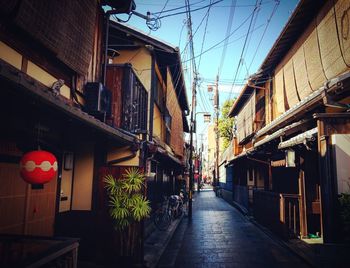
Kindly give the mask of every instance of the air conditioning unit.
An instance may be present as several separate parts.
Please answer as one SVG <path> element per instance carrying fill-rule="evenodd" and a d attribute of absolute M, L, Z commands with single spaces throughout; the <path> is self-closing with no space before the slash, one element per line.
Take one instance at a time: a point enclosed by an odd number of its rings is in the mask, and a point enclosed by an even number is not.
<path fill-rule="evenodd" d="M 111 107 L 112 95 L 110 90 L 109 90 L 100 83 L 96 82 L 90 82 L 85 85 L 84 93 L 85 97 L 85 107 L 88 113 L 92 115 L 98 116 L 109 117 L 111 116 Z"/>

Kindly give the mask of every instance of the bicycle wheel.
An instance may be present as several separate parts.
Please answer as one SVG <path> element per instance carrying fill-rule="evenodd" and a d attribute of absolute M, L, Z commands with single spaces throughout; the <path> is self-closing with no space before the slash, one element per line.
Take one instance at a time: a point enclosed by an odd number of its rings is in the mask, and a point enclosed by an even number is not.
<path fill-rule="evenodd" d="M 184 204 L 180 203 L 178 208 L 176 212 L 175 218 L 180 218 L 182 215 L 184 211 L 183 205 Z"/>
<path fill-rule="evenodd" d="M 169 226 L 171 222 L 170 214 L 165 211 L 165 212 L 161 212 L 156 214 L 154 219 L 154 223 L 157 228 L 162 231 L 165 231 Z"/>

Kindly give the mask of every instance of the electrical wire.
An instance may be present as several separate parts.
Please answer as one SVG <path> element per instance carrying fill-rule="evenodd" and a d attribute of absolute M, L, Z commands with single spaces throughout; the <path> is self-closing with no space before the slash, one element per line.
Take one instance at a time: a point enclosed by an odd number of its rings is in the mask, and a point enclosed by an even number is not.
<path fill-rule="evenodd" d="M 218 0 L 218 1 L 211 3 L 213 4 L 207 5 L 190 11 L 192 12 L 201 10 L 208 7 L 216 4 L 223 1 L 224 0 Z M 187 11 L 181 11 L 183 12 L 179 12 L 171 14 L 166 15 L 159 17 L 161 19 L 167 17 L 174 16 L 187 13 Z"/>
<path fill-rule="evenodd" d="M 186 8 L 186 6 L 182 6 L 180 7 L 169 9 L 164 11 L 164 10 L 161 12 L 157 12 L 151 14 L 154 14 L 165 13 L 181 9 Z M 190 4 L 190 6 L 193 6 L 200 3 L 204 2 L 206 0 L 201 0 L 201 1 L 194 3 Z"/>
<path fill-rule="evenodd" d="M 232 0 L 232 4 L 231 5 L 229 18 L 227 26 L 226 31 L 225 37 L 228 37 L 231 31 L 233 19 L 234 17 L 236 2 L 237 2 L 236 0 Z M 227 38 L 224 43 L 224 45 L 221 57 L 220 64 L 218 70 L 218 75 L 220 78 L 222 68 L 224 64 L 227 47 L 229 39 L 230 38 Z"/>
<path fill-rule="evenodd" d="M 280 3 L 280 0 L 275 0 L 275 5 L 268 19 L 262 35 L 259 41 L 255 51 L 253 55 L 252 59 L 248 67 L 248 70 L 250 70 L 250 68 L 253 63 L 259 49 L 263 39 L 265 35 L 272 18 L 277 10 L 278 7 Z"/>
<path fill-rule="evenodd" d="M 256 5 L 251 16 L 251 18 L 247 33 L 243 46 L 240 57 L 239 58 L 238 66 L 237 66 L 233 81 L 232 83 L 231 90 L 229 97 L 229 100 L 231 97 L 231 93 L 232 93 L 235 82 L 236 79 L 239 71 L 242 59 L 243 54 L 246 46 L 249 35 L 250 30 L 253 22 L 255 12 L 257 9 L 258 0 L 256 0 Z"/>
<path fill-rule="evenodd" d="M 200 55 L 202 55 L 203 50 L 206 36 L 208 23 L 209 17 L 211 6 L 209 6 L 207 11 L 200 24 L 200 26 L 206 16 L 206 21 L 203 35 L 201 49 Z M 201 57 L 202 56 L 200 56 L 198 64 L 198 70 L 200 69 Z M 212 2 L 212 0 L 210 0 L 210 5 Z"/>
<path fill-rule="evenodd" d="M 248 51 L 249 46 L 253 35 L 253 31 L 249 31 L 251 32 L 248 32 L 248 38 L 245 51 L 243 54 L 242 59 L 244 60 L 245 66 L 247 70 L 247 74 L 249 77 L 249 71 L 247 67 L 246 62 L 244 59 L 246 58 L 246 54 Z M 258 4 L 251 28 L 254 29 L 255 27 L 256 22 L 261 9 L 261 4 L 262 0 L 260 0 L 260 2 Z"/>

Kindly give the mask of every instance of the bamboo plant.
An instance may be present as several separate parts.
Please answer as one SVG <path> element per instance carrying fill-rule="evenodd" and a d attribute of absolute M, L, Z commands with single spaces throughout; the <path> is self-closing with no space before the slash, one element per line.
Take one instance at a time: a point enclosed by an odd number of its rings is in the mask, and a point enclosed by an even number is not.
<path fill-rule="evenodd" d="M 108 193 L 109 198 L 110 212 L 111 217 L 115 220 L 115 227 L 120 230 L 121 230 L 128 226 L 133 222 L 138 222 L 149 216 L 151 211 L 149 201 L 142 195 L 141 190 L 145 179 L 143 174 L 136 168 L 131 168 L 126 170 L 126 173 L 122 175 L 122 178 L 116 179 L 111 175 L 106 175 L 104 178 L 105 187 Z"/>
<path fill-rule="evenodd" d="M 113 220 L 114 228 L 116 232 L 115 240 L 116 244 L 116 255 L 123 259 L 128 259 L 127 263 L 131 260 L 131 262 L 142 262 L 143 257 L 140 250 L 142 246 L 142 228 L 138 223 L 150 215 L 151 210 L 148 199 L 142 195 L 142 191 L 144 187 L 145 176 L 136 168 L 130 168 L 119 178 L 115 178 L 111 175 L 107 175 L 103 178 L 104 186 L 107 191 L 109 202 L 109 213 Z M 120 262 L 121 258 L 117 261 Z"/>

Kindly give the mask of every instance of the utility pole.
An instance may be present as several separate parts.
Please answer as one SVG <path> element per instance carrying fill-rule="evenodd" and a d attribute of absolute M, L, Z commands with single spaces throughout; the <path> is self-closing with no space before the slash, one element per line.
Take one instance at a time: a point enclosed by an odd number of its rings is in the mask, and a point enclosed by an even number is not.
<path fill-rule="evenodd" d="M 185 3 L 186 3 L 188 34 L 190 49 L 191 56 L 192 60 L 193 75 L 192 88 L 192 105 L 191 109 L 190 130 L 190 152 L 189 183 L 189 206 L 188 217 L 191 222 L 192 218 L 192 208 L 193 186 L 193 159 L 193 133 L 195 129 L 195 119 L 196 97 L 197 75 L 196 63 L 195 61 L 193 41 L 192 25 L 189 0 L 186 0 Z"/>
<path fill-rule="evenodd" d="M 217 187 L 219 183 L 219 130 L 218 126 L 219 120 L 219 95 L 218 86 L 219 76 L 217 73 L 215 86 L 214 93 L 214 108 L 216 117 L 215 120 L 215 128 L 216 142 L 215 161 L 215 173 L 214 186 Z"/>
<path fill-rule="evenodd" d="M 203 151 L 203 135 L 202 133 L 198 135 L 200 135 L 200 142 L 201 146 L 200 144 L 199 155 L 199 161 L 198 174 L 199 172 L 198 181 L 198 186 L 197 190 L 199 194 L 200 191 L 200 183 L 202 180 L 202 172 L 203 168 L 202 167 L 203 163 L 203 159 L 202 155 Z"/>
<path fill-rule="evenodd" d="M 192 207 L 193 187 L 193 174 L 193 149 L 194 151 L 193 144 L 193 135 L 195 123 L 194 117 L 195 115 L 194 108 L 195 110 L 196 98 L 196 81 L 197 77 L 195 76 L 193 80 L 192 87 L 192 107 L 191 111 L 190 128 L 190 155 L 189 160 L 190 158 L 189 177 L 189 207 L 188 216 L 191 221 L 192 217 Z"/>

